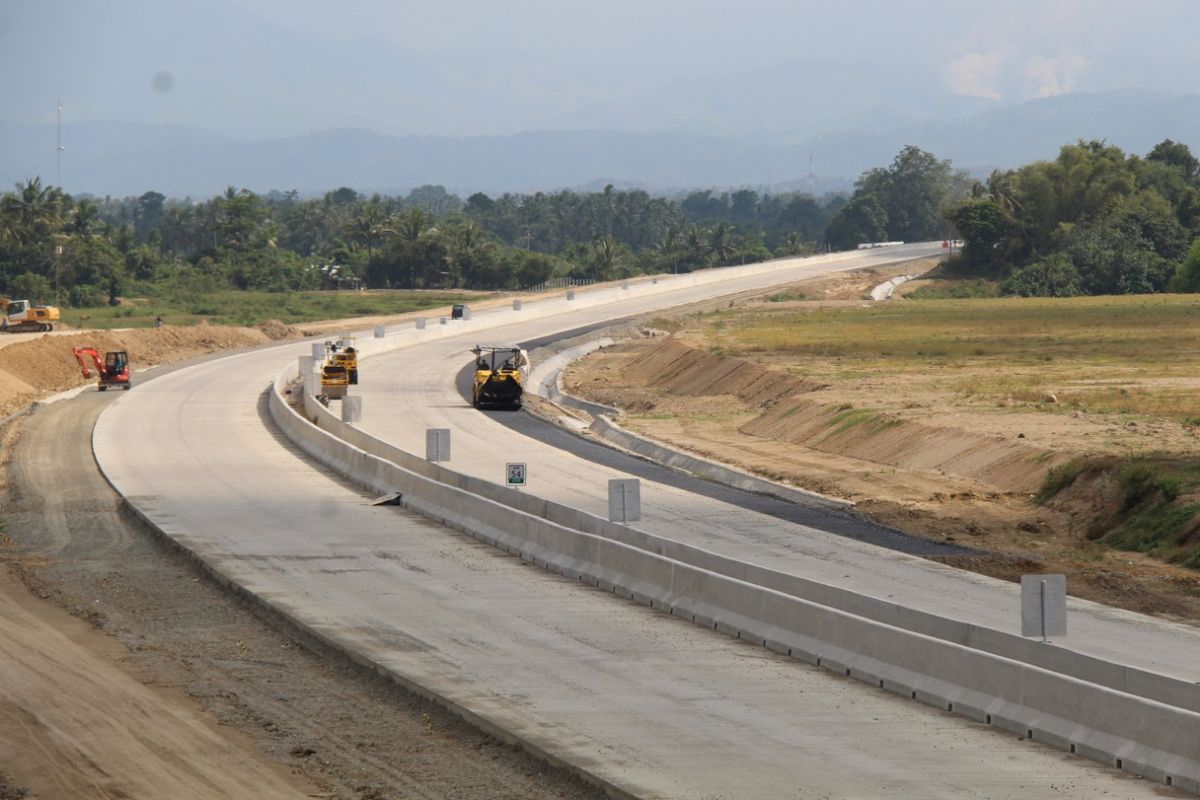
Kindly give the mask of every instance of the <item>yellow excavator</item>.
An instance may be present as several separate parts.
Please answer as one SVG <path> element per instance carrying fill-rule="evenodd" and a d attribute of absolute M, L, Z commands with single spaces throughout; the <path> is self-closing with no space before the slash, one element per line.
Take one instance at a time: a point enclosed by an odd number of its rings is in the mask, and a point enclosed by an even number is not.
<path fill-rule="evenodd" d="M 503 406 L 518 409 L 522 406 L 524 371 L 530 364 L 525 350 L 515 346 L 488 346 L 478 345 L 470 351 L 475 355 L 475 374 L 472 392 L 472 405 L 476 408 Z"/>
<path fill-rule="evenodd" d="M 25 332 L 51 331 L 55 322 L 59 321 L 60 313 L 57 307 L 45 305 L 34 305 L 28 300 L 11 300 L 0 297 L 0 311 L 3 315 L 0 319 L 0 332 L 18 333 Z"/>

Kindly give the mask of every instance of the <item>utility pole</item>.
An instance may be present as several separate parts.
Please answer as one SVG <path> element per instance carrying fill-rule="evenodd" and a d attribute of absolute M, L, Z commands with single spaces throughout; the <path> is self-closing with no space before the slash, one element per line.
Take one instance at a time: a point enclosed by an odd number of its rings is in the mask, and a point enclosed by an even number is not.
<path fill-rule="evenodd" d="M 61 126 L 63 107 L 61 99 L 61 94 L 57 100 L 56 123 L 56 186 L 62 188 L 61 169 L 61 157 L 64 150 L 62 143 Z"/>
<path fill-rule="evenodd" d="M 61 190 L 62 185 L 61 174 L 61 157 L 64 150 L 61 133 L 61 122 L 63 107 L 60 93 L 57 98 L 56 109 L 56 187 Z M 54 296 L 57 303 L 62 304 L 60 281 L 61 263 L 63 248 L 61 241 L 56 241 L 54 255 Z"/>

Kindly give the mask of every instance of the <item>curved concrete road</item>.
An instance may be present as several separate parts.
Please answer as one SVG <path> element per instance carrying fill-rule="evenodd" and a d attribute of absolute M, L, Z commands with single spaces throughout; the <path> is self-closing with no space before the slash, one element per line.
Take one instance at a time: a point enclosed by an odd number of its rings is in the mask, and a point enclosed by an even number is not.
<path fill-rule="evenodd" d="M 618 794 L 663 798 L 888 798 L 1157 797 L 1164 790 L 1074 757 L 839 678 L 535 568 L 400 510 L 369 505 L 369 498 L 313 465 L 280 438 L 264 418 L 262 393 L 270 376 L 310 347 L 290 344 L 225 358 L 164 376 L 114 400 L 94 430 L 95 453 L 109 479 L 149 519 L 224 575 L 318 633 L 521 739 L 528 747 L 567 761 Z M 423 403 L 447 404 L 443 386 L 419 388 L 416 381 L 440 371 L 427 365 L 409 373 L 414 395 L 390 400 L 388 415 L 413 415 Z M 480 455 L 481 460 L 520 456 L 525 444 L 511 452 Z M 381 382 L 381 377 L 364 365 L 364 381 Z M 539 469 L 533 476 L 535 490 L 549 477 Z M 687 518 L 696 524 L 707 521 L 694 511 Z M 447 414 L 463 407 L 455 397 Z"/>
<path fill-rule="evenodd" d="M 935 614 L 1011 633 L 1020 632 L 1020 586 L 971 573 L 747 510 L 663 484 L 643 481 L 641 488 L 642 516 L 632 527 L 733 557 Z M 427 428 L 451 428 L 453 460 L 446 465 L 456 471 L 503 484 L 505 462 L 527 462 L 530 493 L 607 518 L 607 479 L 630 476 L 565 452 L 499 424 L 496 417 L 512 413 L 473 410 L 455 386 L 455 378 L 470 360 L 471 334 L 434 341 L 364 360 L 360 370 L 363 417 L 357 428 L 412 453 L 423 455 Z M 1069 634 L 1052 645 L 1200 684 L 1200 630 L 1074 598 L 1069 601 Z M 506 343 L 525 341 L 544 334 L 553 321 L 542 320 L 512 324 L 488 331 L 487 336 Z M 587 325 L 613 310 L 598 308 L 581 310 L 571 316 L 572 327 Z M 640 309 L 640 300 L 620 303 L 620 316 Z"/>

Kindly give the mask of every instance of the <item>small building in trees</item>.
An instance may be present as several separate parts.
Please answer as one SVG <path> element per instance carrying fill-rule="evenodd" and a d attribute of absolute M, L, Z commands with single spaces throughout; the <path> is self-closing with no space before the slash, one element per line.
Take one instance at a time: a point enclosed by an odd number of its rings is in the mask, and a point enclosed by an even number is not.
<path fill-rule="evenodd" d="M 345 266 L 328 264 L 317 266 L 322 275 L 322 287 L 326 290 L 345 290 L 358 291 L 364 288 L 363 280 L 349 272 Z"/>

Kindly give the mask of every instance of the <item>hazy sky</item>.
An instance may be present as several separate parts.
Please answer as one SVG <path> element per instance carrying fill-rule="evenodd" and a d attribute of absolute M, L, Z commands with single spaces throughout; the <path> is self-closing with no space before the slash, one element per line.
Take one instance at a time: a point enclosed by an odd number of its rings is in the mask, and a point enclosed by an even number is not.
<path fill-rule="evenodd" d="M 568 0 L 445 0 L 418 3 L 389 0 L 0 0 L 0 121 L 52 122 L 55 95 L 62 92 L 69 119 L 183 124 L 250 137 L 345 126 L 395 133 L 509 133 L 525 129 L 606 126 L 636 128 L 637 119 L 606 116 L 605 108 L 633 108 L 638 95 L 658 92 L 668 102 L 676 86 L 686 87 L 692 104 L 701 103 L 706 79 L 736 77 L 796 60 L 882 65 L 915 88 L 1008 103 L 1063 93 L 1134 87 L 1181 93 L 1200 92 L 1200 56 L 1194 40 L 1200 25 L 1200 0 L 841 0 L 836 3 L 777 0 L 613 0 L 581 3 Z M 679 115 L 660 122 L 638 110 L 648 125 L 670 125 Z"/>
<path fill-rule="evenodd" d="M 653 70 L 665 75 L 759 67 L 798 56 L 833 61 L 861 60 L 891 64 L 918 64 L 935 68 L 947 88 L 962 93 L 1015 100 L 1074 90 L 1159 85 L 1178 91 L 1200 91 L 1200 74 L 1194 69 L 1200 2 L 1193 0 L 849 0 L 834 3 L 773 0 L 607 0 L 603 3 L 535 0 L 461 0 L 437 3 L 400 3 L 378 0 L 334 3 L 305 0 L 235 0 L 241 5 L 283 25 L 349 39 L 378 37 L 420 51 L 508 48 L 627 81 L 636 71 Z"/>

